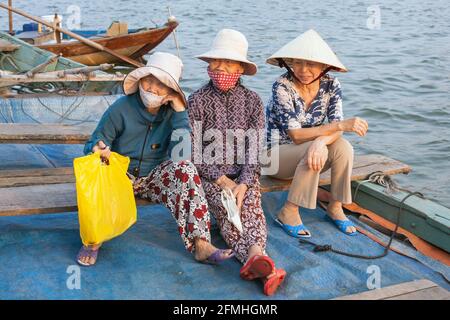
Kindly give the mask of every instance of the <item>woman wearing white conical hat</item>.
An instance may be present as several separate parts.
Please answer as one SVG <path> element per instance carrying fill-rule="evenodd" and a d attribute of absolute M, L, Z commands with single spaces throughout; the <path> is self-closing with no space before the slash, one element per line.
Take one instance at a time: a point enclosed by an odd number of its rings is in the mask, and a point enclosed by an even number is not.
<path fill-rule="evenodd" d="M 316 205 L 320 172 L 331 168 L 331 197 L 327 209 L 328 216 L 341 231 L 349 235 L 356 235 L 356 228 L 343 212 L 342 205 L 351 203 L 351 176 L 353 161 L 353 149 L 349 142 L 342 137 L 342 132 L 353 132 L 360 136 L 364 136 L 368 128 L 367 122 L 360 118 L 343 119 L 341 87 L 339 81 L 328 73 L 329 71 L 346 72 L 347 70 L 324 40 L 313 30 L 309 30 L 284 46 L 268 59 L 267 63 L 288 69 L 286 73 L 279 77 L 272 87 L 272 94 L 267 107 L 267 142 L 273 156 L 278 153 L 283 165 L 273 177 L 283 179 L 293 179 L 287 200 L 275 221 L 290 235 L 299 238 L 311 237 L 309 230 L 303 225 L 299 211 L 299 207 L 314 209 Z"/>

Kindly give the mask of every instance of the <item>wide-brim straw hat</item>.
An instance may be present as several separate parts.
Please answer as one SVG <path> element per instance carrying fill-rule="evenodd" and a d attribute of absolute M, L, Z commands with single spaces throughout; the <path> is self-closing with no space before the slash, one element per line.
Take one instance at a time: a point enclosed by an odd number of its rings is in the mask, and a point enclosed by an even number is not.
<path fill-rule="evenodd" d="M 247 59 L 248 47 L 248 43 L 246 37 L 238 31 L 231 29 L 223 29 L 219 31 L 214 40 L 210 50 L 195 57 L 207 62 L 211 59 L 226 59 L 236 61 L 243 63 L 244 69 L 243 75 L 254 75 L 257 71 L 257 65 Z"/>
<path fill-rule="evenodd" d="M 135 69 L 126 76 L 123 83 L 123 90 L 126 95 L 132 94 L 138 91 L 139 87 L 139 80 L 149 75 L 153 75 L 163 84 L 179 93 L 186 103 L 186 98 L 182 90 L 179 85 L 179 80 L 180 80 L 183 68 L 183 63 L 178 57 L 172 54 L 163 52 L 155 52 L 148 59 L 146 66 Z"/>
<path fill-rule="evenodd" d="M 289 65 L 291 64 L 293 59 L 298 59 L 321 63 L 330 66 L 332 70 L 342 72 L 348 72 L 347 68 L 342 64 L 333 51 L 317 32 L 311 29 L 310 29 L 285 45 L 276 52 L 269 58 L 265 61 L 268 63 L 279 67 L 279 63 L 277 59 L 282 59 Z"/>

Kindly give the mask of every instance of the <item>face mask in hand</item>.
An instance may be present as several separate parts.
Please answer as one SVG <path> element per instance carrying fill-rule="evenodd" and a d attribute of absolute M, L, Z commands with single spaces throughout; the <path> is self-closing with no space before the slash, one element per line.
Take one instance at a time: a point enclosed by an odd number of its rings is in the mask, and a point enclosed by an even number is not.
<path fill-rule="evenodd" d="M 150 92 L 145 91 L 142 87 L 140 83 L 139 86 L 140 96 L 144 104 L 148 109 L 152 109 L 160 107 L 162 105 L 162 101 L 164 98 L 164 96 L 159 96 L 154 94 Z"/>
<path fill-rule="evenodd" d="M 223 205 L 227 212 L 228 216 L 228 220 L 237 228 L 240 233 L 244 232 L 243 231 L 242 225 L 240 217 L 240 212 L 238 208 L 236 203 L 236 199 L 233 194 L 233 193 L 230 188 L 226 188 L 222 190 L 221 195 L 221 200 Z"/>

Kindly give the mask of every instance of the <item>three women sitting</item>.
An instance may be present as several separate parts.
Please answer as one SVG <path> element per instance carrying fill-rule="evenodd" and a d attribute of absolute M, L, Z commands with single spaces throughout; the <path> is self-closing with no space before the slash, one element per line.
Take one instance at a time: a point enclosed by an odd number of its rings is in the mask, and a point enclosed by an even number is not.
<path fill-rule="evenodd" d="M 156 53 L 151 56 L 146 67 L 136 69 L 127 76 L 124 82 L 125 96 L 116 101 L 104 114 L 92 136 L 85 146 L 85 153 L 100 152 L 103 158 L 108 158 L 112 150 L 131 158 L 129 176 L 133 183 L 135 195 L 165 205 L 177 222 L 179 234 L 187 250 L 194 253 L 195 259 L 210 263 L 219 263 L 234 256 L 243 264 L 239 274 L 244 280 L 262 279 L 264 294 L 273 295 L 286 276 L 286 271 L 277 267 L 266 251 L 267 226 L 261 203 L 261 193 L 259 181 L 261 170 L 258 160 L 260 135 L 265 127 L 263 104 L 258 94 L 243 86 L 241 75 L 255 75 L 258 67 L 247 59 L 248 44 L 244 35 L 232 29 L 223 29 L 217 35 L 210 50 L 197 57 L 208 63 L 206 71 L 211 81 L 190 95 L 187 103 L 179 84 L 183 64 L 177 57 L 166 53 Z M 343 119 L 341 86 L 339 80 L 326 73 L 331 70 L 343 72 L 347 71 L 330 48 L 315 31 L 309 30 L 280 49 L 266 61 L 270 64 L 288 69 L 272 86 L 272 94 L 266 109 L 267 141 L 271 154 L 279 157 L 281 165 L 273 176 L 282 179 L 293 179 L 287 200 L 275 220 L 292 237 L 310 237 L 311 233 L 302 223 L 298 207 L 315 208 L 316 204 L 320 172 L 331 168 L 331 199 L 327 208 L 328 215 L 341 231 L 349 235 L 356 235 L 355 226 L 345 216 L 341 205 L 351 203 L 351 189 L 350 184 L 353 160 L 353 148 L 341 135 L 345 131 L 364 136 L 368 128 L 367 122 L 361 118 Z M 231 249 L 225 250 L 215 248 L 210 242 L 210 213 L 214 216 L 224 240 Z M 225 191 L 231 191 L 241 220 L 241 229 L 228 219 L 229 212 L 223 201 Z M 100 245 L 82 246 L 77 259 L 80 264 L 91 265 L 95 263 Z M 191 141 L 194 148 L 191 155 Z"/>

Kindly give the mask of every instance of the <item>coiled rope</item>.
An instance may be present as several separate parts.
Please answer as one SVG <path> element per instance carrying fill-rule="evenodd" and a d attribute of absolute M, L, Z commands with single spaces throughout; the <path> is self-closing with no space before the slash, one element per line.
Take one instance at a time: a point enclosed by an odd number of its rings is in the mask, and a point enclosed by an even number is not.
<path fill-rule="evenodd" d="M 382 254 L 372 256 L 356 254 L 335 249 L 329 244 L 321 245 L 305 239 L 299 239 L 300 243 L 314 246 L 313 251 L 316 252 L 325 252 L 329 251 L 338 254 L 355 258 L 372 260 L 384 257 L 388 254 L 394 238 L 396 235 L 399 227 L 405 201 L 410 197 L 414 195 L 425 198 L 420 192 L 412 192 L 406 189 L 400 188 L 390 176 L 380 171 L 373 172 L 375 173 L 370 174 L 367 180 L 358 181 L 358 185 L 355 190 L 354 201 L 356 201 L 357 196 L 360 186 L 365 183 L 370 182 L 376 183 L 385 187 L 387 193 L 392 193 L 397 192 L 400 190 L 404 191 L 408 193 L 401 201 L 399 207 L 396 217 L 395 228 L 393 232 L 391 233 L 388 244 L 384 246 L 384 250 Z"/>

